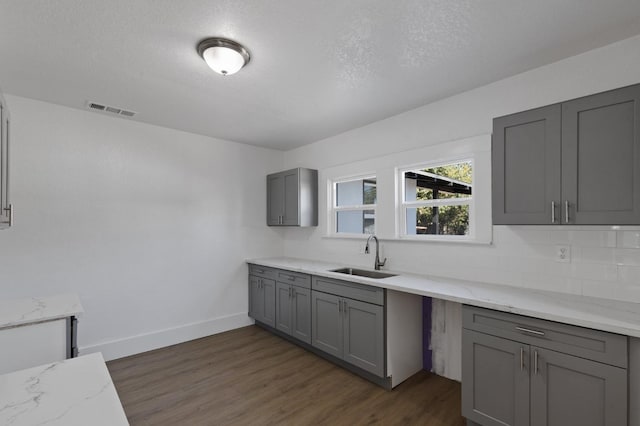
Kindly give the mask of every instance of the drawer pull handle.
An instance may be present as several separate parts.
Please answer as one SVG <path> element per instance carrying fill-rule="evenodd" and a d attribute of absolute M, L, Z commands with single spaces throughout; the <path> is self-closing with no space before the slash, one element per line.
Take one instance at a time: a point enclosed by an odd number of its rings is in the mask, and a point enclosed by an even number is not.
<path fill-rule="evenodd" d="M 534 370 L 536 375 L 537 375 L 539 370 L 538 365 L 538 352 L 536 349 L 534 352 Z"/>
<path fill-rule="evenodd" d="M 524 369 L 524 348 L 521 347 L 520 350 L 520 368 L 522 372 Z"/>
<path fill-rule="evenodd" d="M 541 331 L 533 330 L 526 328 L 518 326 L 517 326 L 514 328 L 518 331 L 532 334 L 538 336 L 544 336 L 545 334 L 545 333 Z"/>
<path fill-rule="evenodd" d="M 263 269 L 257 269 L 256 267 L 255 272 L 258 273 L 265 273 L 265 270 Z"/>
<path fill-rule="evenodd" d="M 293 281 L 295 281 L 295 277 L 291 276 L 290 277 L 289 275 L 288 280 Z"/>

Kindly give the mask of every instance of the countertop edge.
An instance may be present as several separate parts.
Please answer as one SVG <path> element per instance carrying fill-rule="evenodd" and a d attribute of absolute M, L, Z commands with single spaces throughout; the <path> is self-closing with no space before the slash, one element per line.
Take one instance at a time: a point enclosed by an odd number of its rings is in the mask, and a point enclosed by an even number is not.
<path fill-rule="evenodd" d="M 378 279 L 346 275 L 329 271 L 346 266 L 338 263 L 323 262 L 292 258 L 268 258 L 266 259 L 247 259 L 247 263 L 369 285 L 377 287 L 480 307 L 553 321 L 640 338 L 640 304 L 554 292 L 478 282 L 467 281 L 451 278 L 412 274 L 395 271 L 384 271 L 399 274 L 394 277 Z"/>

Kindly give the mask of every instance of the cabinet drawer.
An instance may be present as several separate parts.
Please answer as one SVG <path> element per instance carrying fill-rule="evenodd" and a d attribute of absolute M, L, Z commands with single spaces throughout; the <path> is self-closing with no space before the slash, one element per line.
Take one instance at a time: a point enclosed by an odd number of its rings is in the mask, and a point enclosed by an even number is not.
<path fill-rule="evenodd" d="M 257 265 L 249 264 L 249 274 L 252 275 L 264 278 L 271 279 L 275 280 L 277 276 L 277 270 L 272 268 Z"/>
<path fill-rule="evenodd" d="M 345 281 L 313 276 L 312 279 L 312 288 L 315 290 L 361 301 L 380 305 L 384 305 L 384 290 L 381 288 Z"/>
<path fill-rule="evenodd" d="M 305 274 L 289 271 L 279 270 L 277 274 L 277 281 L 290 284 L 309 289 L 311 288 L 311 280 L 310 276 Z"/>
<path fill-rule="evenodd" d="M 628 360 L 628 338 L 621 335 L 540 319 L 464 305 L 463 310 L 463 324 L 464 328 L 537 346 L 620 367 L 627 368 Z"/>

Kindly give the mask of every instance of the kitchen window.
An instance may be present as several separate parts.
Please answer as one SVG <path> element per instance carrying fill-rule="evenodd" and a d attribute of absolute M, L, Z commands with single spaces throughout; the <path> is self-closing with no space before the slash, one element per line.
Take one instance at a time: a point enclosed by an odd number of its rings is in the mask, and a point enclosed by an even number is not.
<path fill-rule="evenodd" d="M 461 160 L 456 162 L 424 165 L 399 170 L 400 189 L 399 194 L 399 233 L 401 237 L 432 239 L 460 239 L 469 238 L 472 234 L 474 225 L 472 221 L 473 197 L 473 160 Z"/>
<path fill-rule="evenodd" d="M 366 176 L 364 177 L 351 178 L 332 181 L 331 186 L 332 201 L 331 204 L 331 225 L 330 223 L 331 234 L 349 235 L 374 234 L 375 230 L 377 194 L 377 187 L 376 176 Z"/>

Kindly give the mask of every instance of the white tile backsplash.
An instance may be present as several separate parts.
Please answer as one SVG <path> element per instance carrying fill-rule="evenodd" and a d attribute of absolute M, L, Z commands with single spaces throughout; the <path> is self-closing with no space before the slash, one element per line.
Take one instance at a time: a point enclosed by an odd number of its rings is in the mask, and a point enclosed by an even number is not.
<path fill-rule="evenodd" d="M 632 248 L 636 249 L 640 248 L 640 231 L 617 231 L 617 247 L 624 248 Z"/>

